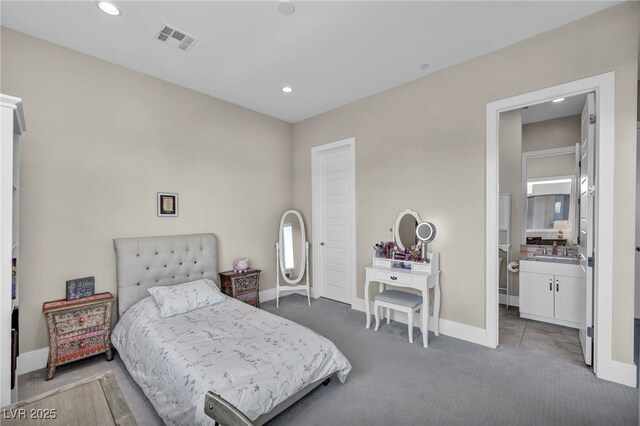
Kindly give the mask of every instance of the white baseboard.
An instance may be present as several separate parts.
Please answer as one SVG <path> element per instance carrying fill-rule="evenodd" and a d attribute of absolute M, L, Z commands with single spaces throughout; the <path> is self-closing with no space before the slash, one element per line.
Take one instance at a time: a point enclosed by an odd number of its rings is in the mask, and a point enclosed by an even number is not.
<path fill-rule="evenodd" d="M 276 292 L 275 288 L 264 290 L 259 291 L 259 297 L 261 302 L 265 302 L 276 299 Z M 281 293 L 281 297 L 291 294 L 298 294 L 306 296 L 306 291 L 298 291 L 294 292 L 292 291 L 288 291 L 284 293 Z M 310 297 L 315 299 L 317 298 L 315 289 L 312 286 L 310 289 Z"/>
<path fill-rule="evenodd" d="M 440 319 L 439 324 L 439 330 L 441 334 L 485 346 L 486 341 L 486 333 L 485 329 L 480 328 L 452 321 L 444 319 Z M 407 318 L 406 314 L 392 310 L 391 319 L 406 324 L 407 322 Z M 365 312 L 365 300 L 357 298 L 352 305 L 352 309 Z M 433 317 L 429 317 L 429 330 L 433 332 L 434 321 Z M 414 319 L 414 324 L 420 324 L 419 315 L 418 313 Z M 373 312 L 373 307 L 371 307 L 371 312 Z"/>
<path fill-rule="evenodd" d="M 21 353 L 17 359 L 17 375 L 19 375 L 27 373 L 44 368 L 45 368 L 47 364 L 48 355 L 49 347 L 45 347 L 36 350 L 24 353 Z"/>
<path fill-rule="evenodd" d="M 514 306 L 519 307 L 519 296 L 510 295 L 509 298 L 509 306 Z M 506 294 L 499 294 L 499 303 L 505 305 L 506 305 L 507 297 L 506 299 Z"/>
<path fill-rule="evenodd" d="M 275 288 L 270 288 L 272 289 L 262 290 L 259 293 L 259 298 L 260 302 L 264 302 L 268 301 L 273 300 L 276 298 L 276 293 Z"/>
<path fill-rule="evenodd" d="M 603 363 L 602 359 L 598 364 L 597 377 L 617 383 L 636 388 L 636 382 L 637 378 L 636 373 L 636 364 L 630 364 L 614 360 L 607 360 Z"/>

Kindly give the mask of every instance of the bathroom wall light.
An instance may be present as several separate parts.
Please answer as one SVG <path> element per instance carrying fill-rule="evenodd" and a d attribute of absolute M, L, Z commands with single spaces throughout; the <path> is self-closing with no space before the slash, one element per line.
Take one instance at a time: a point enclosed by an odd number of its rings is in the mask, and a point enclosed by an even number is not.
<path fill-rule="evenodd" d="M 289 93 L 293 92 L 293 88 L 290 86 L 283 86 L 281 90 L 285 93 Z"/>
<path fill-rule="evenodd" d="M 561 102 L 565 100 L 565 98 L 559 98 L 555 99 L 551 102 L 556 103 L 557 103 Z"/>
<path fill-rule="evenodd" d="M 99 1 L 95 3 L 99 9 L 105 13 L 111 16 L 120 16 L 122 13 L 120 9 L 112 3 L 105 1 Z"/>

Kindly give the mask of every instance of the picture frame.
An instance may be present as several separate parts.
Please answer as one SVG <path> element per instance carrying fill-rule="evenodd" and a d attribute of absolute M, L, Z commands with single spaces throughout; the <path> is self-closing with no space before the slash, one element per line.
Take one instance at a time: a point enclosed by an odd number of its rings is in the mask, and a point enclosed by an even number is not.
<path fill-rule="evenodd" d="M 66 281 L 66 299 L 67 301 L 79 299 L 92 296 L 95 294 L 95 278 L 92 276 L 86 277 L 74 279 Z"/>
<path fill-rule="evenodd" d="M 178 217 L 178 193 L 157 192 L 157 217 Z"/>

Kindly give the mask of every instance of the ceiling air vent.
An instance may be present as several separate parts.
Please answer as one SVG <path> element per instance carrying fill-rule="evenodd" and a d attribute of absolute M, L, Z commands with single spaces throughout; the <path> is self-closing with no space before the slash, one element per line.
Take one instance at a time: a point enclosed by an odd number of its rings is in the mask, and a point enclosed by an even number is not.
<path fill-rule="evenodd" d="M 197 38 L 173 27 L 165 23 L 157 35 L 157 39 L 167 45 L 181 50 L 187 52 L 195 45 L 198 40 Z"/>

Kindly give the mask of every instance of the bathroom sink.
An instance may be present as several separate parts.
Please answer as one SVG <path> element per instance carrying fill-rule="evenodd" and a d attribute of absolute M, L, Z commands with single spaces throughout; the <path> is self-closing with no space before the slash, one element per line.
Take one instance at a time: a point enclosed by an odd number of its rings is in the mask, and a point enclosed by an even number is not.
<path fill-rule="evenodd" d="M 547 260 L 560 262 L 573 263 L 579 263 L 579 255 L 560 255 L 562 254 L 555 255 L 551 254 L 533 253 L 533 257 L 540 260 Z"/>

